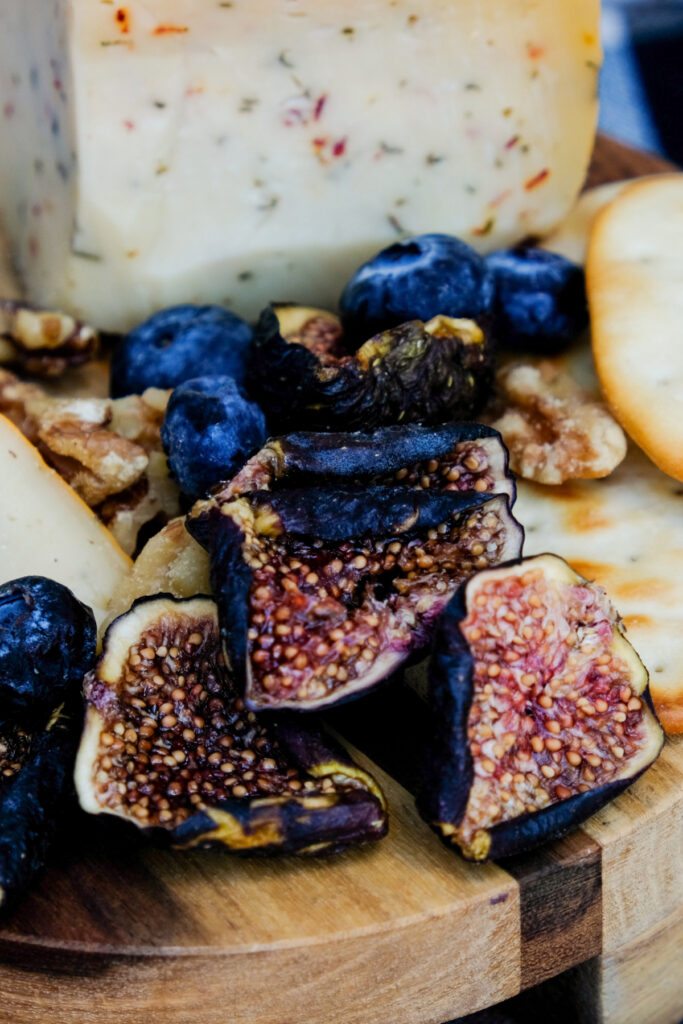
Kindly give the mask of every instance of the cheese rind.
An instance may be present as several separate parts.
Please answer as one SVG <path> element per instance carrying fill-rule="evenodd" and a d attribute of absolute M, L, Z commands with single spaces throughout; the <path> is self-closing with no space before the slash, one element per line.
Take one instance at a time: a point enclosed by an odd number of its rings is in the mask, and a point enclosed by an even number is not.
<path fill-rule="evenodd" d="M 599 0 L 559 4 L 554 0 L 362 0 L 234 0 L 228 5 L 209 0 L 131 0 L 126 6 L 74 0 L 3 0 L 0 16 L 0 76 L 12 115 L 0 118 L 3 153 L 11 155 L 0 170 L 0 205 L 30 297 L 75 311 L 107 329 L 125 329 L 152 310 L 180 300 L 221 301 L 250 318 L 269 300 L 288 298 L 314 305 L 334 306 L 345 279 L 370 254 L 404 234 L 445 230 L 487 250 L 547 231 L 565 215 L 581 186 L 592 143 L 596 112 Z"/>

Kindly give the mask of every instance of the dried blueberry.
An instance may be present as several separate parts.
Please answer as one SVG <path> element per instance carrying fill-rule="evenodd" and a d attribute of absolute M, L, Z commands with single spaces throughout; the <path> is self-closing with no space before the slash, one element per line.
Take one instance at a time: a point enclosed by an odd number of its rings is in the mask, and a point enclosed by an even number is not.
<path fill-rule="evenodd" d="M 495 292 L 494 302 L 495 332 L 497 340 L 508 347 L 544 353 L 552 353 L 560 350 L 572 341 L 587 324 L 588 316 L 583 269 L 563 256 L 533 247 L 520 247 L 512 250 L 501 250 L 486 256 L 486 263 L 493 276 Z"/>
<path fill-rule="evenodd" d="M 186 304 L 165 309 L 155 314 L 134 329 L 119 343 L 112 358 L 110 391 L 114 398 L 144 391 L 148 387 L 173 388 L 189 379 L 208 374 L 230 376 L 240 384 L 244 381 L 247 358 L 252 332 L 248 324 L 236 315 L 218 306 L 201 306 Z"/>
<path fill-rule="evenodd" d="M 440 314 L 452 317 L 475 317 L 490 309 L 493 299 L 493 280 L 484 259 L 466 244 L 455 237 L 443 234 L 425 234 L 400 241 L 381 251 L 359 269 L 346 285 L 340 300 L 342 321 L 346 335 L 354 344 L 360 344 L 377 333 L 407 321 L 417 319 L 427 321 Z"/>
<path fill-rule="evenodd" d="M 197 378 L 187 381 L 175 389 L 170 398 L 162 430 L 162 439 L 172 473 L 177 479 L 183 492 L 191 497 L 204 496 L 211 486 L 234 475 L 248 457 L 262 445 L 266 437 L 265 417 L 259 406 L 249 400 L 229 375 Z"/>
<path fill-rule="evenodd" d="M 96 625 L 91 610 L 79 601 L 67 587 L 50 579 L 39 576 L 27 576 L 0 585 L 0 705 L 2 721 L 10 719 L 35 725 L 56 708 L 72 687 L 79 688 L 85 674 L 94 662 L 96 647 Z"/>

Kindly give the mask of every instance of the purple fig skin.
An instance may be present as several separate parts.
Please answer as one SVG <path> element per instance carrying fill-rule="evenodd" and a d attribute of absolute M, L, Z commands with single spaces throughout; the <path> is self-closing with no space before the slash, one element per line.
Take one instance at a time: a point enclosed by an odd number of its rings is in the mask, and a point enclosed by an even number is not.
<path fill-rule="evenodd" d="M 357 789 L 333 793 L 328 806 L 319 807 L 320 797 L 309 800 L 305 794 L 276 801 L 271 798 L 263 807 L 258 800 L 233 799 L 216 804 L 215 810 L 228 814 L 236 820 L 243 837 L 258 836 L 260 829 L 264 836 L 277 836 L 274 841 L 258 841 L 246 851 L 235 851 L 256 855 L 314 854 L 325 855 L 334 854 L 348 847 L 375 841 L 386 835 L 388 827 L 385 801 L 378 787 L 370 788 L 368 776 L 358 771 L 344 749 L 319 727 L 307 721 L 304 728 L 300 717 L 285 713 L 269 720 L 269 726 L 291 763 L 313 775 L 323 769 L 329 774 L 334 768 L 353 776 L 357 771 L 359 781 L 365 784 Z M 216 845 L 211 834 L 218 827 L 210 811 L 197 813 L 172 831 L 171 842 L 176 846 Z"/>
<path fill-rule="evenodd" d="M 508 453 L 499 433 L 492 428 L 478 423 L 466 422 L 430 427 L 414 425 L 380 427 L 373 430 L 338 433 L 299 432 L 272 439 L 251 459 L 229 485 L 228 494 L 235 495 L 279 485 L 300 486 L 303 481 L 310 484 L 320 480 L 344 487 L 344 482 L 390 477 L 389 484 L 396 484 L 393 474 L 405 467 L 424 461 L 438 460 L 454 451 L 460 443 L 479 442 L 486 455 L 494 483 L 488 493 L 507 494 L 512 508 L 516 497 L 515 481 L 510 471 Z M 431 491 L 440 489 L 437 483 L 431 487 Z"/>
<path fill-rule="evenodd" d="M 295 855 L 325 856 L 341 852 L 345 849 L 381 839 L 387 832 L 387 816 L 378 799 L 368 792 L 353 791 L 338 796 L 334 803 L 327 807 L 307 806 L 307 798 L 288 799 L 278 805 L 245 807 L 244 801 L 234 800 L 216 805 L 215 810 L 230 815 L 239 828 L 243 841 L 253 837 L 255 843 L 247 849 L 234 849 L 235 853 L 252 856 Z M 225 842 L 211 837 L 221 825 L 206 812 L 198 812 L 174 830 L 171 836 L 172 845 L 181 848 L 204 846 L 226 846 Z M 260 834 L 278 836 L 274 841 L 261 840 Z"/>
<path fill-rule="evenodd" d="M 429 672 L 429 695 L 430 713 L 429 739 L 424 756 L 423 783 L 417 801 L 419 811 L 449 846 L 456 845 L 448 833 L 464 819 L 474 778 L 474 763 L 468 740 L 468 718 L 474 695 L 474 659 L 460 626 L 467 615 L 467 591 L 480 574 L 475 574 L 461 586 L 448 605 L 438 624 Z M 459 850 L 466 859 L 501 859 L 528 851 L 549 840 L 563 835 L 584 821 L 628 787 L 654 762 L 663 745 L 663 734 L 652 709 L 649 694 L 646 690 L 639 694 L 646 706 L 647 731 L 644 748 L 648 757 L 631 772 L 586 792 L 575 794 L 532 813 L 528 812 L 485 829 L 490 841 L 485 857 L 477 858 Z M 519 558 L 497 566 L 495 572 L 548 558 L 557 557 L 544 555 L 528 559 Z"/>

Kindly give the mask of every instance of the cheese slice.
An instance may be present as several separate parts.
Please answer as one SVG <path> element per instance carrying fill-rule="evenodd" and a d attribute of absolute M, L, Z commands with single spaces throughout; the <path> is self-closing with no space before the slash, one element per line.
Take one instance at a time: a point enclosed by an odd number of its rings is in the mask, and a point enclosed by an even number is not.
<path fill-rule="evenodd" d="M 88 0 L 2 0 L 0 7 L 0 73 L 4 111 L 0 111 L 0 213 L 10 233 L 17 262 L 31 299 L 70 310 L 106 329 L 125 329 L 153 310 L 181 300 L 218 301 L 251 318 L 267 301 L 285 298 L 316 306 L 334 306 L 346 279 L 365 258 L 403 235 L 431 231 L 455 233 L 485 251 L 549 231 L 567 213 L 582 183 L 593 141 L 599 62 L 599 0 L 393 0 L 231 0 L 131 0 L 125 4 Z"/>
<path fill-rule="evenodd" d="M 26 575 L 44 575 L 69 587 L 78 598 L 91 607 L 99 624 L 103 620 L 110 597 L 131 569 L 132 563 L 98 519 L 56 472 L 47 466 L 37 451 L 8 419 L 0 415 L 0 478 L 2 485 L 0 496 L 0 583 Z"/>

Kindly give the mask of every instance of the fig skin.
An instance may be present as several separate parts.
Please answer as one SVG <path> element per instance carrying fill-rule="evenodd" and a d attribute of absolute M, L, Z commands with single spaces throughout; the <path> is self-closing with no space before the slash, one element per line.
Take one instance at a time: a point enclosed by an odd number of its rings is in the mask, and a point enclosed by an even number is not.
<path fill-rule="evenodd" d="M 429 673 L 430 722 L 421 791 L 417 801 L 420 812 L 448 845 L 454 845 L 467 860 L 499 859 L 525 852 L 574 828 L 628 787 L 654 762 L 663 744 L 663 733 L 652 710 L 647 691 L 647 672 L 633 649 L 624 638 L 621 622 L 615 614 L 612 624 L 621 656 L 630 660 L 632 693 L 642 699 L 645 739 L 630 772 L 626 767 L 616 772 L 613 780 L 551 803 L 533 812 L 526 812 L 478 830 L 470 843 L 457 837 L 457 830 L 465 818 L 475 777 L 469 737 L 469 718 L 475 695 L 475 659 L 461 627 L 470 610 L 468 599 L 482 578 L 538 568 L 570 583 L 591 587 L 558 556 L 546 554 L 507 563 L 474 575 L 460 588 L 447 607 L 438 626 Z"/>
<path fill-rule="evenodd" d="M 493 428 L 476 423 L 467 422 L 428 426 L 411 424 L 379 427 L 372 430 L 339 433 L 299 432 L 271 439 L 243 468 L 220 494 L 235 496 L 257 490 L 310 483 L 332 483 L 344 487 L 363 481 L 410 487 L 422 486 L 421 481 L 412 479 L 407 470 L 418 464 L 439 463 L 437 471 L 431 470 L 430 491 L 468 489 L 468 477 L 465 472 L 456 484 L 438 474 L 440 464 L 460 448 L 464 449 L 461 459 L 467 458 L 470 447 L 486 460 L 485 469 L 490 478 L 489 493 L 507 494 L 512 507 L 516 497 L 514 478 L 510 472 L 508 454 L 500 434 Z"/>
<path fill-rule="evenodd" d="M 353 354 L 344 351 L 338 319 L 331 314 L 302 307 L 269 305 L 262 313 L 254 332 L 248 385 L 267 412 L 270 430 L 278 432 L 299 426 L 323 431 L 364 428 L 395 423 L 442 423 L 448 420 L 473 418 L 491 395 L 494 364 L 492 343 L 486 328 L 472 320 L 436 316 L 427 323 L 417 320 L 402 323 L 369 339 Z M 308 324 L 324 321 L 330 324 L 330 336 L 336 340 L 321 346 L 317 336 L 309 337 Z"/>
<path fill-rule="evenodd" d="M 137 600 L 130 610 L 113 622 L 104 637 L 102 655 L 86 686 L 88 709 L 76 767 L 76 784 L 82 808 L 89 813 L 115 815 L 159 842 L 182 848 L 215 846 L 243 855 L 286 854 L 311 855 L 327 854 L 381 838 L 387 830 L 386 805 L 382 792 L 370 775 L 352 762 L 344 750 L 315 723 L 284 715 L 276 719 L 245 717 L 244 706 L 221 662 L 216 602 L 207 597 L 177 599 L 165 594 Z M 121 778 L 121 767 L 141 756 L 143 743 L 137 740 L 134 753 L 124 748 L 115 754 L 116 723 L 129 718 L 126 732 L 133 727 L 132 702 L 126 703 L 127 686 L 132 685 L 136 700 L 157 695 L 176 704 L 173 720 L 151 700 L 142 711 L 146 724 L 158 717 L 157 727 L 143 734 L 160 738 L 167 751 L 173 747 L 184 755 L 168 772 L 159 760 L 157 772 L 165 775 L 157 792 L 149 775 L 143 787 L 149 814 L 137 815 L 139 790 L 132 803 L 123 801 L 112 788 L 102 787 L 102 771 L 116 772 L 111 781 Z M 182 770 L 196 759 L 195 767 L 214 788 L 208 795 L 198 783 L 173 797 L 180 803 L 169 812 L 170 783 L 182 780 Z M 157 644 L 161 637 L 173 638 L 179 649 L 172 674 L 165 661 L 170 650 L 164 638 L 165 652 L 131 656 L 143 645 Z M 183 664 L 193 673 L 205 693 L 191 700 L 190 685 L 175 691 Z M 149 745 L 141 763 L 155 763 L 157 740 L 145 740 Z M 219 750 L 224 761 L 233 757 L 233 770 L 226 775 L 213 759 Z M 185 741 L 184 732 L 194 723 L 197 744 Z M 125 770 L 137 783 L 141 767 Z M 165 817 L 158 817 L 157 798 L 162 798 Z M 280 782 L 262 790 L 260 783 L 279 778 Z M 231 792 L 236 781 L 242 783 L 242 795 Z M 162 691 L 157 681 L 161 672 L 166 673 Z M 294 768 L 295 785 L 286 773 Z M 242 764 L 242 750 L 251 756 Z"/>
<path fill-rule="evenodd" d="M 389 676 L 413 651 L 428 644 L 434 622 L 450 596 L 447 583 L 417 597 L 419 617 L 411 609 L 409 596 L 398 607 L 381 598 L 379 608 L 391 607 L 388 641 L 377 649 L 371 669 L 365 665 L 359 675 L 325 693 L 304 697 L 294 693 L 277 698 L 259 691 L 253 677 L 248 644 L 250 597 L 255 577 L 254 541 L 286 535 L 314 544 L 309 556 L 314 556 L 316 543 L 331 547 L 323 556 L 334 560 L 339 545 L 358 540 L 359 549 L 369 539 L 399 538 L 409 544 L 416 535 L 422 536 L 448 522 L 462 537 L 460 520 L 487 508 L 499 516 L 503 532 L 501 559 L 520 554 L 524 532 L 511 514 L 507 496 L 462 492 L 431 492 L 399 487 L 382 486 L 351 489 L 315 487 L 252 492 L 248 497 L 224 502 L 221 496 L 195 506 L 187 521 L 188 531 L 209 551 L 212 589 L 218 601 L 225 657 L 251 708 L 288 707 L 306 711 L 356 697 Z M 354 585 L 356 596 L 362 596 L 362 609 L 374 610 L 375 586 L 382 581 L 367 574 Z M 391 601 L 401 596 L 390 572 L 388 585 Z M 315 603 L 315 598 L 302 590 L 296 600 Z M 410 610 L 414 624 L 405 628 L 403 616 Z M 334 615 L 341 611 L 343 600 L 335 603 Z M 351 601 L 343 618 L 356 606 Z M 370 560 L 362 558 L 363 571 Z M 466 573 L 464 550 L 462 576 Z M 367 584 L 373 591 L 368 598 Z M 324 617 L 318 628 L 323 631 Z"/>

